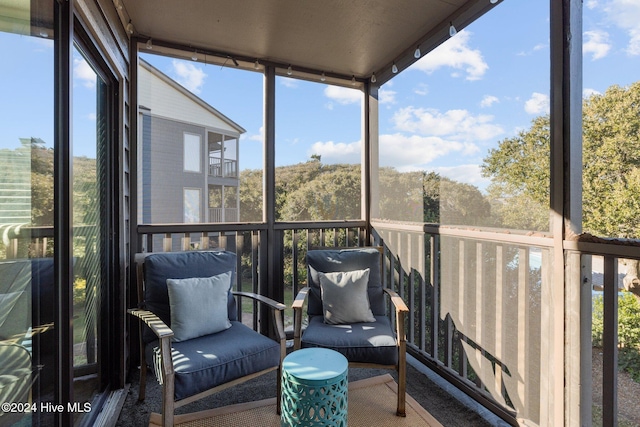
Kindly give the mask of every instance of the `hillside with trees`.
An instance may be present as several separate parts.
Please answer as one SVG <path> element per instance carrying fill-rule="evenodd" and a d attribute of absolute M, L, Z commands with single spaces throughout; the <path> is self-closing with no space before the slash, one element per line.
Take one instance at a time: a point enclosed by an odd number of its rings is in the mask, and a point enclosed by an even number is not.
<path fill-rule="evenodd" d="M 382 168 L 380 175 L 380 218 L 388 220 L 454 224 L 459 225 L 481 225 L 489 220 L 491 206 L 478 189 L 472 185 L 456 182 L 432 172 L 399 172 L 392 168 Z M 318 155 L 307 162 L 276 168 L 276 218 L 280 221 L 312 221 L 361 219 L 361 165 L 347 164 L 322 164 Z M 262 221 L 262 170 L 242 170 L 240 177 L 240 209 L 242 221 Z"/>

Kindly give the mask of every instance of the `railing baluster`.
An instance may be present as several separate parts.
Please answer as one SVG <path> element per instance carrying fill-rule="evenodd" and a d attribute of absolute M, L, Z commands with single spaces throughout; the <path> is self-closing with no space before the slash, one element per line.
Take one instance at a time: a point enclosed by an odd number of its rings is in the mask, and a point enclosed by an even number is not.
<path fill-rule="evenodd" d="M 426 320 L 427 312 L 426 289 L 426 260 L 425 247 L 426 243 L 424 234 L 418 236 L 418 270 L 419 274 L 418 277 L 419 285 L 418 308 L 418 327 L 419 331 L 418 346 L 421 351 L 426 351 Z"/>
<path fill-rule="evenodd" d="M 467 302 L 467 291 L 468 283 L 466 265 L 466 248 L 467 246 L 465 241 L 461 239 L 459 246 L 459 261 L 458 259 L 459 276 L 457 284 L 458 298 L 458 313 L 457 313 L 461 327 L 466 324 L 466 313 L 465 306 Z M 456 344 L 458 348 L 458 372 L 463 378 L 467 379 L 467 363 L 466 354 L 463 349 L 461 341 L 467 341 L 466 336 L 461 338 L 456 339 Z"/>
<path fill-rule="evenodd" d="M 505 301 L 505 273 L 506 263 L 504 255 L 504 246 L 499 243 L 496 247 L 496 265 L 495 312 L 495 316 L 493 320 L 495 329 L 495 339 L 494 337 L 495 352 L 494 356 L 500 361 L 504 361 L 503 345 L 505 345 L 504 323 L 506 320 L 503 314 L 503 309 Z M 494 384 L 495 390 L 500 390 L 503 397 L 504 395 L 504 389 L 503 376 L 506 366 L 502 363 L 495 368 L 495 382 Z"/>
<path fill-rule="evenodd" d="M 518 278 L 517 301 L 518 310 L 517 327 L 517 371 L 522 378 L 518 383 L 517 392 L 520 401 L 526 403 L 525 384 L 529 381 L 526 375 L 527 369 L 527 360 L 526 341 L 529 319 L 529 306 L 528 302 L 529 278 L 529 249 L 522 247 L 518 249 Z M 522 413 L 526 416 L 528 414 Z"/>
<path fill-rule="evenodd" d="M 164 238 L 163 241 L 163 251 L 166 252 L 171 252 L 172 250 L 172 237 L 171 233 L 166 233 Z"/>
<path fill-rule="evenodd" d="M 484 260 L 484 244 L 481 242 L 476 242 L 476 275 L 475 298 L 475 316 L 474 335 L 473 340 L 477 343 L 484 343 L 484 321 L 484 308 L 483 301 L 486 290 L 484 270 L 485 265 Z M 486 353 L 485 349 L 482 346 L 475 349 L 478 359 L 481 360 L 485 357 Z M 484 372 L 477 372 L 476 384 L 479 388 L 483 385 L 480 379 L 484 377 Z M 481 364 L 481 368 L 487 365 Z"/>
<path fill-rule="evenodd" d="M 408 294 L 408 298 L 407 300 L 409 309 L 408 322 L 408 338 L 409 342 L 415 342 L 415 323 L 416 315 L 415 292 L 415 287 L 414 283 L 415 279 L 414 267 L 410 261 L 407 267 L 409 269 L 407 290 Z M 407 234 L 407 259 L 411 261 L 414 254 L 412 246 L 412 234 Z"/>
<path fill-rule="evenodd" d="M 618 358 L 618 276 L 617 259 L 612 256 L 604 256 L 604 316 L 603 345 L 603 392 L 603 412 L 602 419 L 603 425 L 617 427 L 617 380 Z"/>
<path fill-rule="evenodd" d="M 440 259 L 440 235 L 431 235 L 430 240 L 430 271 L 431 293 L 430 297 L 431 301 L 431 314 L 430 321 L 431 323 L 430 352 L 433 358 L 437 360 L 439 357 L 439 327 L 441 308 L 440 294 L 441 294 Z"/>

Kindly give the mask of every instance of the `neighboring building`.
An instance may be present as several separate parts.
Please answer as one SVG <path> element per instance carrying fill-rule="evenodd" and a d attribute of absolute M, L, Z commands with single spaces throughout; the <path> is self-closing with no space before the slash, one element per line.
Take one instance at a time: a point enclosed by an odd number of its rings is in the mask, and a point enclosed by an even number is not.
<path fill-rule="evenodd" d="M 138 208 L 139 221 L 144 224 L 163 223 L 239 222 L 239 138 L 246 130 L 144 60 L 140 60 L 139 75 L 139 149 L 138 158 L 142 163 L 139 168 L 139 188 L 140 194 Z M 174 203 L 179 199 L 183 203 Z"/>
<path fill-rule="evenodd" d="M 23 225 L 31 223 L 31 150 L 33 144 L 40 144 L 44 146 L 44 142 L 38 138 L 20 138 L 21 143 L 21 147 L 14 150 L 4 149 L 0 150 L 0 163 L 2 166 L 2 174 L 0 174 L 0 227 L 10 225 Z"/>

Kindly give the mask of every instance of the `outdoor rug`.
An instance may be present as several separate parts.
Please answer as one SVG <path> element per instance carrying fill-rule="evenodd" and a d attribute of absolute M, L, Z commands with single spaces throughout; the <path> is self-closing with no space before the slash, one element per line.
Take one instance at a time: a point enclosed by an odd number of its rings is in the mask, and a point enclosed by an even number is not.
<path fill-rule="evenodd" d="M 390 374 L 383 375 L 350 383 L 348 390 L 348 426 L 353 427 L 443 427 L 438 421 L 407 394 L 406 399 L 406 417 L 399 417 L 395 415 L 397 398 L 397 385 Z M 276 414 L 276 398 L 271 398 L 264 400 L 227 406 L 199 412 L 175 416 L 175 425 L 182 427 L 247 427 L 251 426 L 280 427 L 280 416 Z M 161 426 L 161 419 L 159 414 L 153 413 L 150 418 L 150 426 Z"/>

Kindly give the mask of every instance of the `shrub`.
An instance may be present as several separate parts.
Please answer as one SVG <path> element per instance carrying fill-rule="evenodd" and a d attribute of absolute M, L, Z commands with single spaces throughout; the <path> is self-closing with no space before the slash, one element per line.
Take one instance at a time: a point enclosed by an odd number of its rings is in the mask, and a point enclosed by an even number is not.
<path fill-rule="evenodd" d="M 636 381 L 640 382 L 640 304 L 635 296 L 629 292 L 622 292 L 618 299 L 618 345 L 620 350 L 618 355 L 619 367 L 631 374 L 632 378 Z M 593 296 L 592 303 L 592 344 L 596 347 L 602 347 L 603 343 L 603 323 L 604 307 L 602 295 Z"/>

